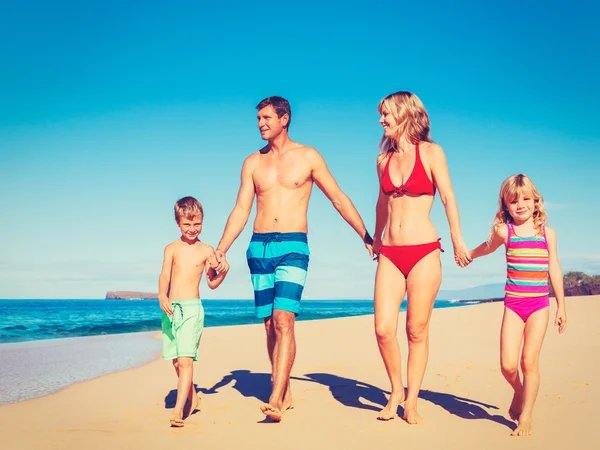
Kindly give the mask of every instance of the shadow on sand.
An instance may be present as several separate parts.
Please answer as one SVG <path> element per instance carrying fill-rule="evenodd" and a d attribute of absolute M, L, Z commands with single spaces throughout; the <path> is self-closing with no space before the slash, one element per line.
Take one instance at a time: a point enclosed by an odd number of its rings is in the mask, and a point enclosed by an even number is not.
<path fill-rule="evenodd" d="M 364 382 L 327 373 L 310 373 L 300 377 L 291 377 L 293 380 L 316 383 L 327 387 L 335 399 L 345 406 L 379 412 L 387 403 L 387 396 L 390 392 Z M 516 427 L 515 423 L 500 415 L 492 415 L 486 410 L 499 410 L 497 406 L 483 403 L 475 400 L 444 393 L 422 389 L 418 397 L 441 407 L 451 414 L 464 419 L 475 420 L 489 420 L 514 430 Z M 245 397 L 252 397 L 261 402 L 267 402 L 271 391 L 271 374 L 265 373 L 254 373 L 248 370 L 234 370 L 210 388 L 199 388 L 198 391 L 206 395 L 216 394 L 220 388 L 233 383 L 232 387 Z M 171 391 L 165 399 L 165 407 L 174 407 L 176 391 Z M 397 412 L 400 417 L 405 413 L 400 405 Z"/>

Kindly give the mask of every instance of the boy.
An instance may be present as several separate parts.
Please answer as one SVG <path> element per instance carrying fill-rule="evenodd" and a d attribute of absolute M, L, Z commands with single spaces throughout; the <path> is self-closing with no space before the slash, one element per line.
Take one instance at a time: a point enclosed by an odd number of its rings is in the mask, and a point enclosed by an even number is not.
<path fill-rule="evenodd" d="M 226 275 L 226 269 L 218 273 L 213 268 L 217 266 L 213 248 L 197 239 L 202 229 L 203 211 L 201 204 L 194 197 L 184 197 L 176 202 L 174 207 L 175 219 L 181 231 L 181 237 L 165 247 L 163 265 L 159 280 L 159 293 L 158 297 L 161 308 L 164 312 L 162 320 L 162 359 L 171 359 L 178 377 L 177 397 L 170 423 L 172 427 L 184 427 L 183 416 L 186 399 L 190 401 L 188 416 L 198 407 L 198 399 L 193 384 L 193 362 L 197 360 L 197 354 L 204 323 L 204 312 L 199 293 L 199 285 L 203 270 L 206 270 L 208 288 L 215 289 L 221 284 Z"/>

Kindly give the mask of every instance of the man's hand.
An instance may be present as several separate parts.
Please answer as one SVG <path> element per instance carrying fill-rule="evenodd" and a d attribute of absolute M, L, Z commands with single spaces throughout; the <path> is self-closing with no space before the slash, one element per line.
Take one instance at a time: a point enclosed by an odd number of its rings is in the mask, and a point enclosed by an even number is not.
<path fill-rule="evenodd" d="M 159 295 L 159 303 L 161 310 L 163 310 L 168 316 L 172 316 L 173 312 L 170 299 L 165 295 Z"/>

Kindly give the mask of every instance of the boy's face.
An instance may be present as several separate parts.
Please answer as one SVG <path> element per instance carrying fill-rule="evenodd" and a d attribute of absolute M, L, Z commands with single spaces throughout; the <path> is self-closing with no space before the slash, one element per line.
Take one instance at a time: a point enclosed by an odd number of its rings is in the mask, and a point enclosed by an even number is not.
<path fill-rule="evenodd" d="M 201 232 L 203 216 L 195 216 L 190 219 L 185 217 L 180 218 L 178 225 L 181 231 L 183 237 L 190 240 L 195 240 Z"/>

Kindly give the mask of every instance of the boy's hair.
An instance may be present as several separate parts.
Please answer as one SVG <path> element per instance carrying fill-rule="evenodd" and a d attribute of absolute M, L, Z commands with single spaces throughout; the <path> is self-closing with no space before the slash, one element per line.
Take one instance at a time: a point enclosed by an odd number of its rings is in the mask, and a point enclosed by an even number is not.
<path fill-rule="evenodd" d="M 410 142 L 415 145 L 421 142 L 432 142 L 430 135 L 430 124 L 428 115 L 424 106 L 420 99 L 413 93 L 406 91 L 400 91 L 389 95 L 380 101 L 377 111 L 381 114 L 384 107 L 389 111 L 399 124 L 398 131 L 396 135 L 390 138 L 382 137 L 379 147 L 383 153 L 395 150 L 400 139 L 405 132 L 406 134 L 406 139 Z"/>
<path fill-rule="evenodd" d="M 503 181 L 500 190 L 498 203 L 499 208 L 495 216 L 494 221 L 490 235 L 490 240 L 494 231 L 503 224 L 514 223 L 513 217 L 509 214 L 507 205 L 512 201 L 516 199 L 522 194 L 530 194 L 534 201 L 534 210 L 533 217 L 535 230 L 540 233 L 543 225 L 548 223 L 548 216 L 544 209 L 544 199 L 539 193 L 536 187 L 530 178 L 524 174 L 517 174 L 509 177 Z"/>
<path fill-rule="evenodd" d="M 200 202 L 193 197 L 189 196 L 179 199 L 175 204 L 174 209 L 175 219 L 178 224 L 183 217 L 190 220 L 194 217 L 199 216 L 204 217 L 203 208 Z"/>
<path fill-rule="evenodd" d="M 255 108 L 260 111 L 262 109 L 268 106 L 272 106 L 280 119 L 284 114 L 288 114 L 289 119 L 286 127 L 288 130 L 291 123 L 292 116 L 291 107 L 288 101 L 284 98 L 277 96 L 272 96 L 262 100 Z"/>

